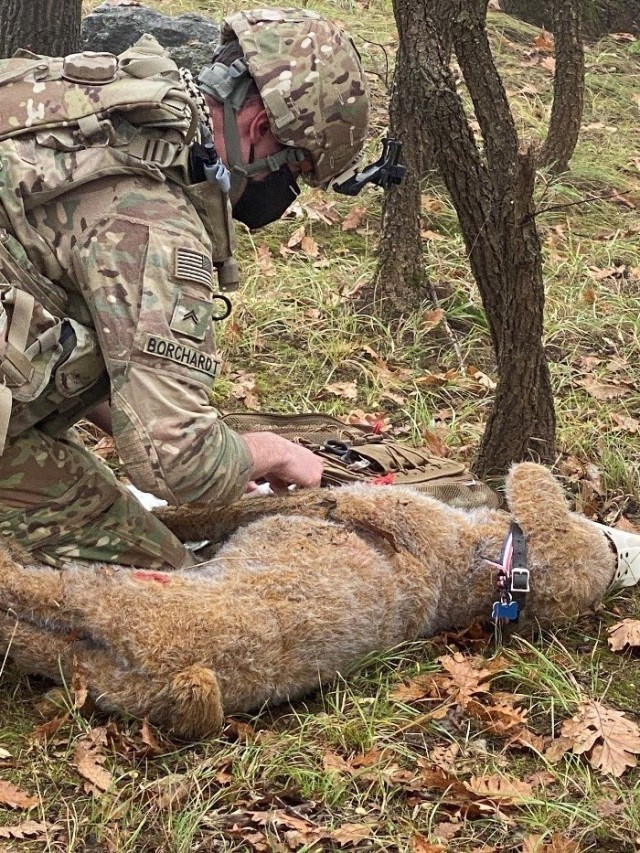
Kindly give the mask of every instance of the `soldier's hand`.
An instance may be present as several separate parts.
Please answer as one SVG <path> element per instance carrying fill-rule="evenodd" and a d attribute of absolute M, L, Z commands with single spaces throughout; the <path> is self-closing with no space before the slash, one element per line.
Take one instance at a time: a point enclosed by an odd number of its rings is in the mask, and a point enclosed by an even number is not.
<path fill-rule="evenodd" d="M 253 468 L 251 474 L 251 480 L 265 479 L 274 491 L 282 491 L 293 485 L 300 487 L 314 487 L 320 485 L 323 467 L 323 461 L 307 449 L 273 433 L 267 432 L 245 433 L 243 437 L 248 446 L 253 459 Z"/>

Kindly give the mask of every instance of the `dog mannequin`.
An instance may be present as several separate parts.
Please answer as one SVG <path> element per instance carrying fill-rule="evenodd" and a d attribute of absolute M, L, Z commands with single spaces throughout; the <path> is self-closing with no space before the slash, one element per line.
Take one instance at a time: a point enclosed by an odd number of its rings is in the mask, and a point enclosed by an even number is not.
<path fill-rule="evenodd" d="M 598 602 L 620 572 L 621 548 L 609 531 L 570 511 L 559 486 L 549 471 L 531 462 L 514 466 L 506 482 L 510 515 L 497 510 L 460 511 L 409 489 L 361 485 L 244 501 L 224 510 L 186 508 L 164 512 L 165 523 L 184 538 L 223 537 L 234 530 L 214 558 L 193 569 L 163 573 L 104 565 L 72 564 L 63 571 L 26 563 L 18 555 L 0 554 L 0 648 L 26 670 L 70 683 L 75 666 L 83 669 L 92 698 L 100 708 L 147 718 L 185 740 L 205 737 L 219 730 L 225 715 L 259 709 L 266 702 L 276 703 L 299 697 L 351 668 L 363 656 L 408 640 L 467 625 L 477 617 L 491 617 L 504 542 L 512 517 L 523 530 L 531 588 L 516 627 L 521 632 L 574 617 Z"/>

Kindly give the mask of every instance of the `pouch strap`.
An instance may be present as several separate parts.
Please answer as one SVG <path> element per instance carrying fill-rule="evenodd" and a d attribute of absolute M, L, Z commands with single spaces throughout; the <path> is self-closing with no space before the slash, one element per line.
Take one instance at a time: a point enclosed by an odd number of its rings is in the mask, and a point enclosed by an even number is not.
<path fill-rule="evenodd" d="M 19 386 L 31 381 L 34 371 L 33 365 L 25 353 L 27 341 L 35 304 L 35 298 L 24 291 L 13 288 L 13 310 L 4 351 L 0 365 L 0 376 L 10 385 Z"/>

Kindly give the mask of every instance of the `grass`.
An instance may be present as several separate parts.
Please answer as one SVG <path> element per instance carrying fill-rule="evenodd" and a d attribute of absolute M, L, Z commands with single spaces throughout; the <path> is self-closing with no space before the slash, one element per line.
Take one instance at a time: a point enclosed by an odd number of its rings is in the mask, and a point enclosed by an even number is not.
<path fill-rule="evenodd" d="M 538 751 L 515 746 L 454 704 L 428 702 L 397 701 L 392 692 L 415 677 L 442 672 L 438 656 L 482 647 L 460 638 L 439 638 L 407 645 L 369 660 L 329 689 L 293 706 L 266 710 L 254 719 L 230 720 L 220 738 L 190 747 L 168 743 L 136 722 L 78 716 L 68 699 L 60 729 L 46 738 L 34 736 L 45 719 L 38 709 L 47 684 L 1 665 L 0 777 L 39 797 L 40 804 L 29 810 L 0 809 L 0 829 L 28 818 L 58 826 L 31 839 L 7 841 L 6 849 L 26 851 L 307 851 L 353 849 L 423 853 L 427 851 L 635 851 L 640 837 L 640 773 L 632 769 L 619 781 L 599 775 L 581 757 L 569 755 L 553 765 Z M 354 201 L 306 190 L 293 217 L 255 235 L 239 234 L 243 284 L 232 315 L 219 329 L 226 370 L 214 393 L 216 404 L 227 410 L 243 408 L 243 388 L 253 383 L 251 403 L 265 410 L 382 414 L 416 441 L 427 432 L 448 454 L 471 461 L 491 404 L 491 389 L 468 373 L 474 367 L 491 376 L 494 369 L 486 322 L 464 253 L 454 211 L 438 182 L 424 186 L 425 264 L 452 334 L 429 326 L 431 300 L 392 330 L 375 318 L 354 314 L 353 293 L 373 275 L 381 198 L 373 191 Z M 640 301 L 640 131 L 637 94 L 640 68 L 638 44 L 605 39 L 588 47 L 587 97 L 581 140 L 568 176 L 540 175 L 537 207 L 567 205 L 539 216 L 547 281 L 546 344 L 551 364 L 558 418 L 559 466 L 579 506 L 591 506 L 606 519 L 637 513 L 640 488 L 640 397 L 637 390 Z M 601 610 L 555 636 L 507 646 L 508 665 L 491 687 L 517 695 L 534 733 L 549 739 L 588 697 L 604 701 L 637 719 L 640 658 L 632 652 L 612 654 L 605 643 L 605 629 L 623 617 L 640 618 L 640 602 L 630 593 L 610 598 Z M 551 99 L 552 75 L 536 61 L 534 28 L 500 14 L 491 14 L 492 41 L 521 135 L 542 139 Z M 307 4 L 345 22 L 355 35 L 374 85 L 374 137 L 385 127 L 385 67 L 395 51 L 387 0 L 317 2 Z M 439 764 L 467 784 L 475 775 L 531 782 L 532 790 L 509 804 L 482 810 L 454 802 L 450 790 L 417 784 L 426 768 Z M 105 793 L 87 791 L 72 758 L 77 744 L 97 729 L 104 734 L 100 750 L 114 781 Z M 171 14 L 197 10 L 217 17 L 231 5 L 190 0 L 157 0 L 156 8 Z M 286 247 L 301 225 L 317 245 L 317 254 Z M 600 401 L 580 381 L 618 386 L 620 395 Z M 355 206 L 363 209 L 359 227 L 344 232 L 340 225 Z M 367 830 L 362 842 L 338 834 L 346 823 Z M 355 398 L 334 389 L 337 383 L 354 383 Z M 587 484 L 597 483 L 594 505 Z M 607 199 L 576 204 L 596 195 Z"/>

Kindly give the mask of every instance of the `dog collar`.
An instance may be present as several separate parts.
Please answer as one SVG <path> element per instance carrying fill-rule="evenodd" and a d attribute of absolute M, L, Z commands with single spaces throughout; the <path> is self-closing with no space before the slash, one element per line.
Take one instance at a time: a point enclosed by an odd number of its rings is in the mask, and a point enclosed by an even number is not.
<path fill-rule="evenodd" d="M 526 594 L 530 591 L 529 578 L 529 571 L 526 567 L 526 544 L 523 531 L 517 523 L 511 522 L 509 531 L 504 541 L 501 556 L 499 563 L 486 559 L 486 561 L 499 569 L 496 585 L 497 595 L 497 600 L 493 602 L 492 611 L 492 618 L 496 626 L 501 626 L 511 622 L 516 622 L 526 603 Z"/>

